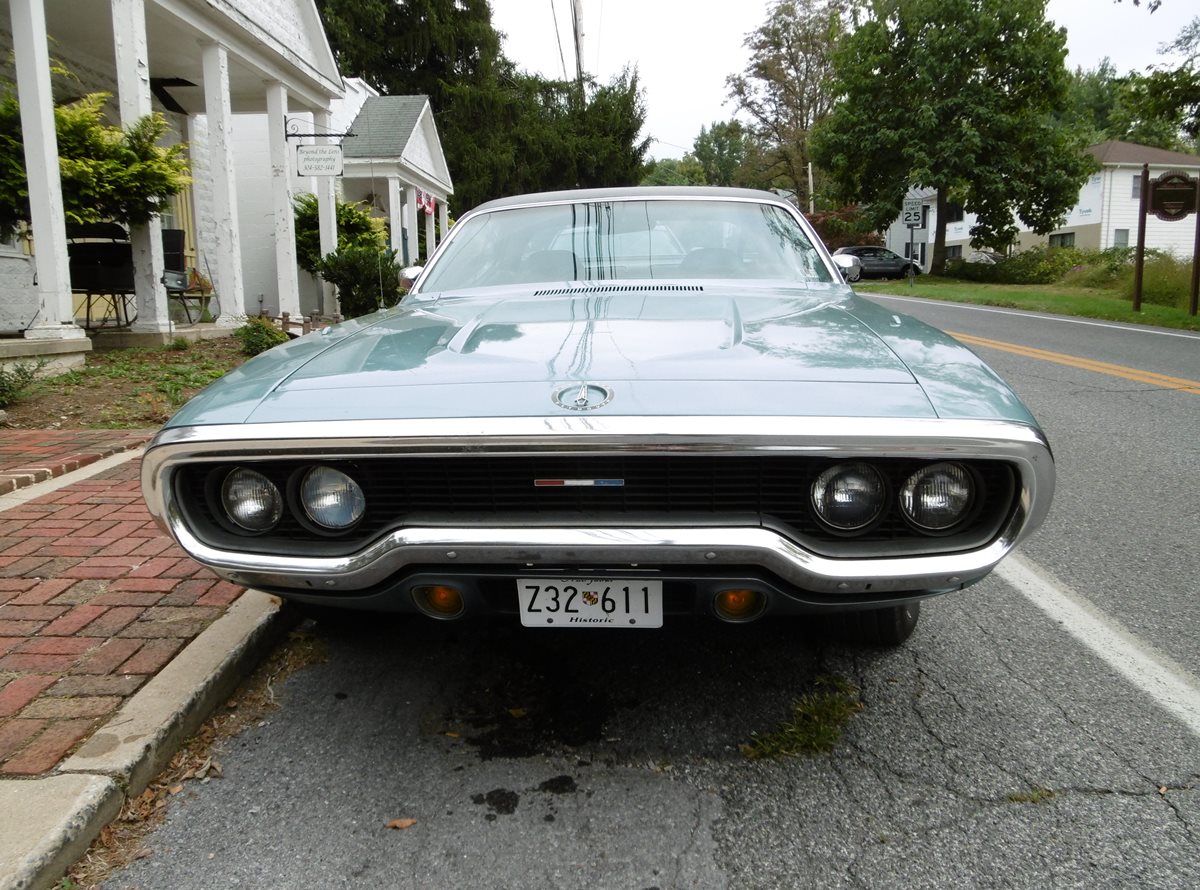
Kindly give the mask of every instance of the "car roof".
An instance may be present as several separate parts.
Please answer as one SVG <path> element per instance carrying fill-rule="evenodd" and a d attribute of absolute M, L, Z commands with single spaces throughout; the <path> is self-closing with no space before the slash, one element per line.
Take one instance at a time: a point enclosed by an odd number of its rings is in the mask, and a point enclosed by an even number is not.
<path fill-rule="evenodd" d="M 783 204 L 789 203 L 784 197 L 768 191 L 739 188 L 700 186 L 638 186 L 595 189 L 582 189 L 524 194 L 496 199 L 477 206 L 473 212 L 485 211 L 520 206 L 572 202 L 589 202 L 609 200 L 651 199 L 665 198 L 735 199 L 767 201 Z"/>

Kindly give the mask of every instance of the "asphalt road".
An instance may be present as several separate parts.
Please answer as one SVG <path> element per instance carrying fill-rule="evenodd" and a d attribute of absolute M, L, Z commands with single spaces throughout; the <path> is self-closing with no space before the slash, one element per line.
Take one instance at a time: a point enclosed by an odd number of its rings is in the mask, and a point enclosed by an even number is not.
<path fill-rule="evenodd" d="M 791 888 L 1106 887 L 1187 888 L 1200 886 L 1200 737 L 1150 694 L 1109 665 L 1113 651 L 1087 645 L 999 574 L 969 591 L 926 603 L 915 637 L 895 652 L 862 651 L 805 638 L 793 626 L 674 626 L 645 636 L 599 630 L 525 633 L 509 628 L 371 618 L 316 624 L 331 656 L 276 689 L 283 706 L 265 724 L 232 741 L 220 755 L 226 776 L 173 798 L 167 824 L 148 839 L 152 854 L 111 879 L 105 887 Z M 1200 518 L 1200 396 L 988 346 L 975 348 L 1015 386 L 1048 430 L 1060 468 L 1057 502 L 1045 528 L 1021 551 L 1051 589 L 1091 605 L 1096 621 L 1114 631 L 1107 648 L 1137 650 L 1175 667 L 1185 687 L 1199 674 L 1196 531 Z M 1200 381 L 1200 339 L 881 299 L 953 332 Z M 787 718 L 793 701 L 824 677 L 842 677 L 859 687 L 863 705 L 832 754 L 748 762 L 737 745 Z M 416 819 L 406 830 L 385 827 L 393 819 Z"/>

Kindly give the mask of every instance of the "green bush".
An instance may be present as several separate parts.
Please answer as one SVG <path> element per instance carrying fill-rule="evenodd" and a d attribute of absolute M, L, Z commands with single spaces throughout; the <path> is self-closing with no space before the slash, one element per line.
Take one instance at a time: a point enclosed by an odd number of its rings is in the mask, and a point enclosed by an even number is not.
<path fill-rule="evenodd" d="M 344 250 L 350 247 L 372 247 L 381 251 L 387 247 L 387 235 L 384 221 L 373 217 L 368 206 L 362 203 L 349 203 L 338 201 L 336 206 L 337 228 L 337 250 Z M 310 194 L 301 194 L 294 201 L 296 246 L 298 266 L 311 274 L 317 274 L 320 262 L 319 211 L 317 196 Z"/>
<path fill-rule="evenodd" d="M 247 319 L 246 323 L 232 332 L 234 338 L 238 340 L 242 353 L 248 356 L 255 356 L 289 340 L 288 336 L 269 319 L 259 316 L 253 316 Z"/>
<path fill-rule="evenodd" d="M 348 318 L 362 316 L 383 308 L 394 306 L 405 292 L 399 285 L 400 270 L 396 260 L 396 251 L 368 246 L 351 246 L 323 258 L 317 268 L 323 279 L 338 288 L 341 313 Z"/>
<path fill-rule="evenodd" d="M 958 260 L 947 263 L 945 274 L 950 277 L 979 282 L 1011 284 L 1049 284 L 1059 281 L 1073 270 L 1086 264 L 1089 252 L 1073 248 L 1063 248 L 1040 246 L 1011 255 L 994 264 L 974 263 Z"/>
<path fill-rule="evenodd" d="M 1048 284 L 1058 281 L 1073 269 L 1084 262 L 1084 252 L 1072 247 L 1061 248 L 1039 246 L 1015 254 L 994 265 L 1005 277 L 1006 283 L 1021 284 Z"/>
<path fill-rule="evenodd" d="M 0 364 L 0 409 L 7 408 L 18 400 L 26 388 L 33 382 L 40 367 L 37 363 Z"/>
<path fill-rule="evenodd" d="M 161 212 L 167 200 L 181 192 L 190 182 L 185 144 L 162 147 L 158 143 L 171 129 L 162 114 L 151 113 L 124 129 L 106 124 L 105 106 L 111 95 L 99 91 L 54 108 L 54 113 L 59 155 L 63 207 L 68 223 L 90 223 L 109 220 L 140 225 Z M 0 233 L 12 232 L 20 221 L 30 222 L 29 200 L 20 119 L 20 107 L 13 86 L 0 80 Z"/>
<path fill-rule="evenodd" d="M 1148 251 L 1143 267 L 1142 302 L 1187 310 L 1190 295 L 1192 264 L 1190 259 L 1182 260 L 1169 253 Z M 1134 272 L 1131 263 L 1129 268 L 1121 275 L 1119 289 L 1126 298 L 1132 299 Z"/>

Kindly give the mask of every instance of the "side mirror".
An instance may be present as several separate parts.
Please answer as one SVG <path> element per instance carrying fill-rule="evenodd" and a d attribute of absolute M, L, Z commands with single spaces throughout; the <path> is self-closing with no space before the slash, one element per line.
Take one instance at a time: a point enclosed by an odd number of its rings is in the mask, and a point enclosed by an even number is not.
<path fill-rule="evenodd" d="M 833 254 L 832 257 L 835 265 L 842 271 L 843 275 L 847 282 L 856 282 L 861 276 L 861 262 L 856 256 L 849 254 Z"/>
<path fill-rule="evenodd" d="M 423 270 L 423 266 L 413 266 L 405 267 L 400 270 L 399 277 L 400 286 L 410 290 Z"/>

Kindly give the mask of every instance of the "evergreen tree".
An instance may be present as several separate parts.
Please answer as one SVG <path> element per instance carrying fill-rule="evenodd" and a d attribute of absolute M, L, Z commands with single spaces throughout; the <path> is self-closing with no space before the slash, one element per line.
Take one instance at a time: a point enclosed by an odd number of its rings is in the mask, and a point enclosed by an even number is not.
<path fill-rule="evenodd" d="M 707 185 L 732 186 L 738 183 L 739 172 L 747 157 L 747 140 L 743 125 L 737 119 L 724 122 L 714 122 L 710 128 L 703 127 L 694 142 L 693 154 L 703 169 Z"/>
<path fill-rule="evenodd" d="M 646 112 L 636 73 L 627 71 L 607 85 L 546 80 L 520 71 L 502 55 L 487 0 L 317 0 L 342 73 L 361 77 L 385 94 L 428 94 L 455 189 L 454 206 L 463 211 L 491 198 L 521 192 L 592 186 L 631 185 L 640 180 L 649 139 L 639 139 Z"/>

